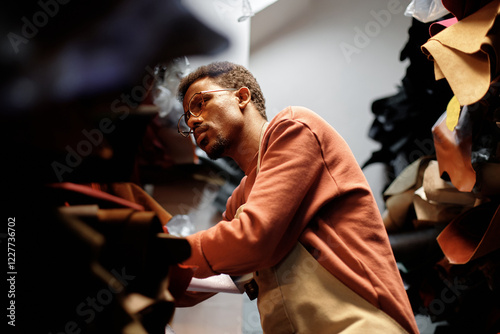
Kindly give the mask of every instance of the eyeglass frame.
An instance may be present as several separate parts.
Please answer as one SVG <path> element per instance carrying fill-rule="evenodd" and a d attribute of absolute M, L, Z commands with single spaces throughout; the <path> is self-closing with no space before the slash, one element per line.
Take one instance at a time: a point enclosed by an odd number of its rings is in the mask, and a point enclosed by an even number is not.
<path fill-rule="evenodd" d="M 205 102 L 203 96 L 203 94 L 210 93 L 226 91 L 236 91 L 239 89 L 235 88 L 225 88 L 227 89 L 223 89 L 209 90 L 197 92 L 192 95 L 187 106 L 189 106 L 188 107 L 187 111 L 182 114 L 178 121 L 177 128 L 179 134 L 186 138 L 191 134 L 195 131 L 194 130 L 190 128 L 190 130 L 186 132 L 187 131 L 181 131 L 180 126 L 182 120 L 184 117 L 185 123 L 189 128 L 189 126 L 187 123 L 189 119 L 191 116 L 198 117 L 200 116 L 203 111 L 203 109 Z M 200 108 L 200 113 L 197 115 L 190 110 L 191 103 L 194 97 L 199 94 L 201 94 L 202 101 L 202 105 Z"/>

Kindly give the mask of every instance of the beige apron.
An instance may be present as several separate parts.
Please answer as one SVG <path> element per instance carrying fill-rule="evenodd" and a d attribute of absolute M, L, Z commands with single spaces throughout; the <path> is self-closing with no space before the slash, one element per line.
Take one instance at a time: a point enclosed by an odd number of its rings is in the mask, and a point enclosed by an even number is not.
<path fill-rule="evenodd" d="M 396 321 L 351 290 L 330 273 L 298 242 L 289 254 L 275 266 L 254 273 L 254 277 L 259 289 L 257 302 L 263 330 L 265 334 L 305 333 L 324 334 L 341 333 L 374 333 L 393 334 L 407 333 Z M 259 151 L 257 167 L 259 173 L 261 152 L 259 143 Z M 243 209 L 244 204 L 237 209 L 236 219 Z M 260 143 L 266 127 L 266 123 L 261 132 Z"/>

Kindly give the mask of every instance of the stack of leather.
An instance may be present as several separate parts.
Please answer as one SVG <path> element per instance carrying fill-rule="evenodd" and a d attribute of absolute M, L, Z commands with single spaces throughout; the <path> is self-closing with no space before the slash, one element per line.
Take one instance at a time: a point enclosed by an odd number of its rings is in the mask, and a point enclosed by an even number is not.
<path fill-rule="evenodd" d="M 1 207 L 16 225 L 9 242 L 15 242 L 15 262 L 12 267 L 15 284 L 11 300 L 15 305 L 15 326 L 7 327 L 19 333 L 164 333 L 174 310 L 174 302 L 190 280 L 190 271 L 176 265 L 190 254 L 186 240 L 170 237 L 162 227 L 171 216 L 159 208 L 134 182 L 140 185 L 136 161 L 138 149 L 150 123 L 157 112 L 145 99 L 156 77 L 152 70 L 158 63 L 166 63 L 180 56 L 213 52 L 224 49 L 228 44 L 227 39 L 201 22 L 178 1 L 146 0 L 142 1 L 120 0 L 105 3 L 97 1 L 69 1 L 37 2 L 22 0 L 6 4 L 2 12 L 2 35 L 7 36 L 0 49 L 0 125 L 3 159 L 2 187 L 6 198 Z M 6 234 L 2 234 L 2 245 L 7 243 Z"/>
<path fill-rule="evenodd" d="M 397 260 L 402 264 L 402 275 L 409 286 L 408 292 L 416 313 L 430 315 L 433 321 L 446 320 L 454 332 L 496 333 L 500 331 L 500 194 L 500 85 L 498 81 L 500 74 L 500 1 L 442 1 L 453 17 L 430 26 L 431 36 L 421 49 L 433 63 L 436 80 L 447 80 L 454 94 L 441 116 L 431 128 L 435 154 L 421 158 L 405 168 L 385 191 L 386 210 L 384 219 Z"/>
<path fill-rule="evenodd" d="M 192 276 L 192 270 L 177 265 L 190 256 L 190 247 L 187 240 L 169 235 L 165 225 L 171 217 L 157 202 L 134 183 L 89 184 L 57 183 L 46 186 L 39 194 L 46 197 L 33 207 L 45 224 L 31 228 L 30 232 L 23 228 L 23 244 L 28 241 L 33 252 L 28 256 L 25 251 L 20 258 L 22 276 L 19 284 L 20 292 L 17 299 L 19 304 L 25 304 L 16 329 L 22 332 L 40 331 L 49 332 L 68 330 L 78 330 L 84 333 L 164 333 L 174 313 L 176 300 L 183 295 Z M 33 213 L 22 216 L 34 218 Z"/>

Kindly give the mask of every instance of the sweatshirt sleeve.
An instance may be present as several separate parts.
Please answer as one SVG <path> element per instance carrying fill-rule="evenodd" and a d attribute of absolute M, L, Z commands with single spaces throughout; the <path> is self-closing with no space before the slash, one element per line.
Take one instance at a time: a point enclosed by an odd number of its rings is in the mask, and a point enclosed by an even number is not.
<path fill-rule="evenodd" d="M 241 205 L 245 203 L 245 200 L 243 195 L 243 191 L 240 191 L 240 189 L 244 189 L 246 184 L 247 176 L 244 176 L 240 182 L 240 183 L 235 189 L 232 194 L 228 199 L 226 205 L 226 210 L 222 215 L 224 220 L 232 220 L 234 217 L 238 209 Z"/>
<path fill-rule="evenodd" d="M 198 267 L 194 277 L 206 277 L 221 273 L 233 275 L 240 275 L 275 265 L 292 249 L 311 217 L 307 205 L 303 201 L 307 193 L 318 186 L 319 174 L 325 168 L 321 148 L 315 135 L 307 125 L 299 121 L 291 119 L 285 119 L 269 127 L 264 140 L 260 171 L 255 180 L 252 190 L 238 219 L 223 221 L 210 228 L 187 237 L 192 247 L 192 256 L 184 263 Z"/>

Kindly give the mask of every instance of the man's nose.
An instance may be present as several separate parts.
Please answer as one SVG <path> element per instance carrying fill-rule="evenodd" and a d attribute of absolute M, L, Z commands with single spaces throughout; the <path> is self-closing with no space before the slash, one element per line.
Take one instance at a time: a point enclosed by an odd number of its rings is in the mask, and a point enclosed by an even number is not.
<path fill-rule="evenodd" d="M 202 118 L 201 114 L 198 116 L 190 115 L 190 117 L 187 122 L 188 128 L 189 126 L 192 130 L 193 129 L 198 125 L 199 125 L 203 122 L 203 118 Z"/>

